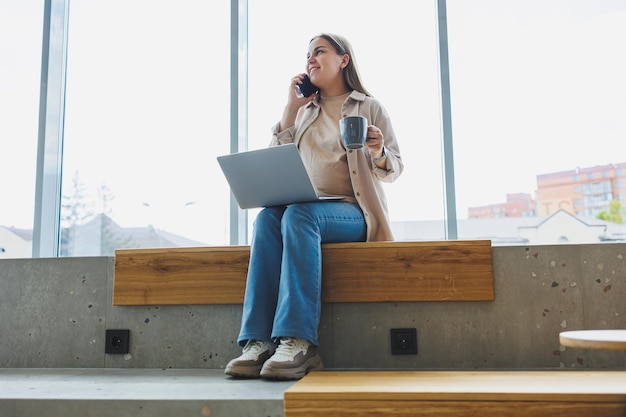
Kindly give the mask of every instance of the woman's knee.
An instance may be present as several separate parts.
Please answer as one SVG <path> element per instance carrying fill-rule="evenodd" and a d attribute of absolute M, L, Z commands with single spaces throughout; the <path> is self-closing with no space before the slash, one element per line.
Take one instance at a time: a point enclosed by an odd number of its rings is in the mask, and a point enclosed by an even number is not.
<path fill-rule="evenodd" d="M 282 221 L 283 227 L 297 226 L 302 226 L 306 224 L 316 224 L 316 217 L 313 211 L 313 205 L 305 203 L 301 203 L 299 204 L 293 204 L 287 207 L 283 215 Z"/>
<path fill-rule="evenodd" d="M 261 210 L 257 215 L 254 221 L 254 229 L 258 231 L 265 230 L 273 230 L 280 229 L 281 220 L 284 208 L 280 207 L 269 207 Z"/>

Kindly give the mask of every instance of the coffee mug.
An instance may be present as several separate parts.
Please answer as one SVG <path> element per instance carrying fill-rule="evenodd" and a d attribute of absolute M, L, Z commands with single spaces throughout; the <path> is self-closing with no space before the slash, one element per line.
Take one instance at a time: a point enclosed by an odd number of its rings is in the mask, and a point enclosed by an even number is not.
<path fill-rule="evenodd" d="M 367 135 L 367 119 L 362 116 L 350 116 L 340 119 L 340 133 L 342 142 L 347 149 L 359 149 L 363 147 L 366 141 Z"/>

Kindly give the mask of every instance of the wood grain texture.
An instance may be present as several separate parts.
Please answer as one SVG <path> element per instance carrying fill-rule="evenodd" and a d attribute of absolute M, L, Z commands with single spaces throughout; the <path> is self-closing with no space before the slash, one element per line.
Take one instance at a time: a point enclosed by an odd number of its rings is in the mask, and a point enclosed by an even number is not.
<path fill-rule="evenodd" d="M 491 241 L 466 241 L 414 242 L 383 242 L 323 244 L 322 267 L 322 302 L 438 301 L 493 301 L 494 295 Z M 242 304 L 249 258 L 249 246 L 149 249 L 118 249 L 115 254 L 113 305 L 231 304 Z"/>
<path fill-rule="evenodd" d="M 622 417 L 626 415 L 626 404 L 617 402 L 600 402 L 538 401 L 474 401 L 470 400 L 460 401 L 439 401 L 417 400 L 393 401 L 358 401 L 354 400 L 340 401 L 334 400 L 296 401 L 284 400 L 284 417 L 379 417 L 383 416 L 400 417 L 601 417 Z"/>
<path fill-rule="evenodd" d="M 313 372 L 289 388 L 284 395 L 284 417 L 351 416 L 481 416 L 547 416 L 556 417 L 597 416 L 614 417 L 626 415 L 626 373 L 619 371 L 462 371 L 450 372 L 446 371 L 424 372 L 402 371 L 358 371 L 354 372 Z"/>
<path fill-rule="evenodd" d="M 494 299 L 493 286 L 492 253 L 490 241 L 444 241 L 440 242 L 395 242 L 328 245 L 323 248 L 323 301 L 330 302 L 397 301 L 477 301 Z"/>

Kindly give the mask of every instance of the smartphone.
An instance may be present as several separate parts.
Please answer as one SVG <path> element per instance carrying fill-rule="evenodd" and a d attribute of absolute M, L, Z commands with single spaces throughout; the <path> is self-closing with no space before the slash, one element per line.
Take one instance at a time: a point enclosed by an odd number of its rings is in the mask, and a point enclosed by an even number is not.
<path fill-rule="evenodd" d="M 296 84 L 296 92 L 297 96 L 301 98 L 310 96 L 315 93 L 319 90 L 316 86 L 312 84 L 307 74 L 302 81 L 302 84 Z"/>

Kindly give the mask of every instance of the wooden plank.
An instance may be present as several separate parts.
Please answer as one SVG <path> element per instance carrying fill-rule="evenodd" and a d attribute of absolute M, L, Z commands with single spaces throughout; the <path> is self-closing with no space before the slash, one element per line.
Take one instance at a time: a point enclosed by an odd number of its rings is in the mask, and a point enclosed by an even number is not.
<path fill-rule="evenodd" d="M 494 296 L 491 241 L 464 241 L 347 243 L 323 245 L 322 266 L 322 302 L 442 301 L 492 301 Z M 249 246 L 225 246 L 217 247 L 150 249 L 120 249 L 116 251 L 113 296 L 113 305 L 229 304 L 242 304 L 249 257 Z"/>
<path fill-rule="evenodd" d="M 626 413 L 626 407 L 623 403 L 609 402 L 529 401 L 439 401 L 418 400 L 398 401 L 336 401 L 331 400 L 322 402 L 316 401 L 299 401 L 295 403 L 285 400 L 284 407 L 284 417 L 369 417 L 391 416 L 396 417 L 546 417 L 624 417 Z"/>
<path fill-rule="evenodd" d="M 243 302 L 245 283 L 249 259 L 249 246 L 225 246 L 223 247 L 213 247 L 116 250 L 113 295 L 113 305 L 169 305 L 192 304 L 237 304 Z"/>
<path fill-rule="evenodd" d="M 491 241 L 443 241 L 441 242 L 395 242 L 328 245 L 323 249 L 323 300 L 329 302 L 398 301 L 475 301 L 494 300 Z"/>
<path fill-rule="evenodd" d="M 609 417 L 626 416 L 626 374 L 622 371 L 446 371 L 423 372 L 403 371 L 357 371 L 353 372 L 313 372 L 285 391 L 284 398 L 284 417 L 312 417 L 333 415 L 350 416 L 378 416 L 382 415 L 403 416 L 537 416 L 568 417 L 598 415 Z"/>

